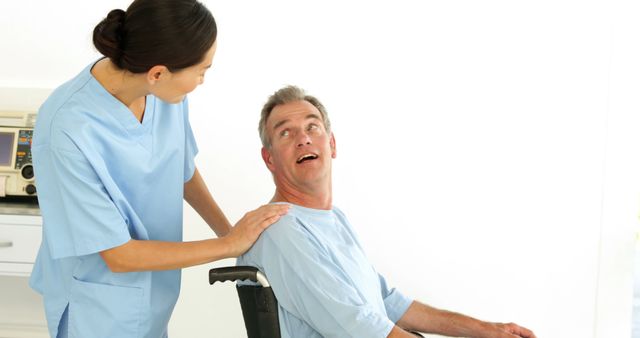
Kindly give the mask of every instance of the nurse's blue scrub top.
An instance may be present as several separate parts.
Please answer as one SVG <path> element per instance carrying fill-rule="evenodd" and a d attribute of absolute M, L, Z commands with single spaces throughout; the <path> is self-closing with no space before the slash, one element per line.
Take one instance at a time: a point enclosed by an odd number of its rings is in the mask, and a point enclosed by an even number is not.
<path fill-rule="evenodd" d="M 197 147 L 189 124 L 187 102 L 168 104 L 152 96 L 147 96 L 142 124 L 137 120 L 129 109 L 105 90 L 90 73 L 93 63 L 75 77 L 55 90 L 41 107 L 37 119 L 32 147 L 39 202 L 43 217 L 43 239 L 30 281 L 30 286 L 43 295 L 49 330 L 52 337 L 57 336 L 59 322 L 67 306 L 69 337 L 167 337 L 167 325 L 178 296 L 180 287 L 180 270 L 152 272 L 111 273 L 98 252 L 121 245 L 132 239 L 170 241 L 182 241 L 183 184 L 193 176 Z"/>

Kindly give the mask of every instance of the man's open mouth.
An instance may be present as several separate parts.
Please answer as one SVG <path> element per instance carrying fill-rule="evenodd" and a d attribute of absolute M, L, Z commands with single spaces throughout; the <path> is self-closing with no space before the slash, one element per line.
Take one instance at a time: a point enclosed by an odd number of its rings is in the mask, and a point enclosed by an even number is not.
<path fill-rule="evenodd" d="M 306 161 L 318 159 L 318 155 L 311 153 L 308 154 L 305 154 L 301 156 L 297 159 L 296 163 L 299 164 Z"/>

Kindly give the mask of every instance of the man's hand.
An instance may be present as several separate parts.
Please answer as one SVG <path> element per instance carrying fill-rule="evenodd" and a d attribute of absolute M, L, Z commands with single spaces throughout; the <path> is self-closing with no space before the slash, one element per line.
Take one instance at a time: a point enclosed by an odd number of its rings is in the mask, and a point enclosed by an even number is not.
<path fill-rule="evenodd" d="M 501 335 L 497 338 L 503 338 L 501 337 L 510 338 L 536 338 L 535 334 L 530 330 L 520 326 L 514 323 L 509 323 L 505 324 L 501 323 L 488 323 L 495 328 L 497 332 L 504 333 L 504 335 Z M 487 337 L 493 337 L 492 335 Z"/>

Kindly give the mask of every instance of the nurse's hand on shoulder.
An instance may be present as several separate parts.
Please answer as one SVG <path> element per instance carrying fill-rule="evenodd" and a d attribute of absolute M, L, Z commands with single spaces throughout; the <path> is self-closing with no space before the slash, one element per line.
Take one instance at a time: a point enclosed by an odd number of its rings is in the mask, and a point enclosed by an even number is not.
<path fill-rule="evenodd" d="M 286 204 L 271 204 L 264 205 L 255 210 L 246 213 L 236 224 L 231 230 L 229 234 L 223 237 L 231 249 L 231 256 L 236 257 L 245 253 L 255 242 L 263 231 L 269 226 L 277 221 L 288 212 L 290 205 Z"/>

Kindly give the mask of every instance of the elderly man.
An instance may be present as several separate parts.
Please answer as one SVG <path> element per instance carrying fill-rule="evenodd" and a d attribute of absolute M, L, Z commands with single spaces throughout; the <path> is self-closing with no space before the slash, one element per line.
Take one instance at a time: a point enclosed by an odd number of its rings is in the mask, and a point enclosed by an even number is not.
<path fill-rule="evenodd" d="M 238 264 L 255 266 L 265 273 L 279 302 L 279 318 L 282 337 L 300 338 L 317 337 L 408 337 L 416 338 L 409 331 L 468 337 L 536 337 L 531 331 L 518 325 L 485 322 L 460 314 L 434 308 L 409 298 L 388 286 L 384 278 L 377 273 L 367 258 L 351 225 L 343 212 L 332 205 L 332 159 L 336 157 L 336 145 L 326 110 L 320 102 L 297 87 L 290 86 L 281 89 L 272 95 L 263 108 L 259 128 L 263 145 L 262 158 L 275 179 L 276 190 L 271 203 L 287 203 L 292 206 L 289 212 L 264 232 L 251 250 L 239 258 Z"/>

